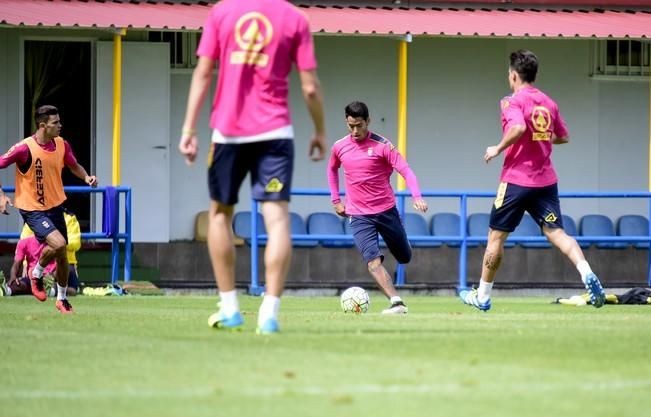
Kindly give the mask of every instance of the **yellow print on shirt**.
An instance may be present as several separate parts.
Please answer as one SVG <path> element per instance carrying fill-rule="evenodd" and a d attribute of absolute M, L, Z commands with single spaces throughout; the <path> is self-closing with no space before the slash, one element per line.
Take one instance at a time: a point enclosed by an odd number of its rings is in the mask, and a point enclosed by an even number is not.
<path fill-rule="evenodd" d="M 273 37 L 273 28 L 271 23 L 267 17 L 258 12 L 249 12 L 238 19 L 235 28 L 235 40 L 238 46 L 241 50 L 232 52 L 230 58 L 230 64 L 248 64 L 263 67 L 267 66 L 270 56 L 260 51 L 270 43 Z"/>
<path fill-rule="evenodd" d="M 551 140 L 552 133 L 549 130 L 551 123 L 551 116 L 549 111 L 546 107 L 542 106 L 535 106 L 532 110 L 531 119 L 533 126 L 536 131 L 532 135 L 532 140 L 537 141 L 547 141 Z"/>

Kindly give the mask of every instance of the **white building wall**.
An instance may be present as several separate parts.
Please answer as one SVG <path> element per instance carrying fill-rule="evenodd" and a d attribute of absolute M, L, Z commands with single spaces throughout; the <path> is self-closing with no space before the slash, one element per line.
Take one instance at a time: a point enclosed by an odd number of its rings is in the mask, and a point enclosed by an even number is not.
<path fill-rule="evenodd" d="M 537 85 L 557 101 L 571 131 L 571 144 L 555 147 L 554 159 L 562 191 L 646 190 L 648 186 L 649 124 L 649 81 L 599 81 L 589 77 L 591 40 L 562 40 L 418 38 L 409 46 L 408 143 L 407 158 L 419 178 L 422 189 L 495 191 L 498 181 L 502 158 L 486 165 L 482 158 L 485 148 L 500 140 L 499 99 L 509 93 L 506 77 L 509 53 L 518 48 L 529 48 L 538 54 L 541 63 Z M 347 133 L 343 115 L 344 105 L 353 100 L 364 100 L 371 109 L 372 129 L 396 142 L 397 88 L 397 40 L 379 37 L 319 36 L 315 37 L 320 75 L 324 91 L 329 145 Z M 191 73 L 172 72 L 170 84 L 170 168 L 171 240 L 193 239 L 194 215 L 208 206 L 205 162 L 209 140 L 207 104 L 200 121 L 201 153 L 195 165 L 189 168 L 175 151 L 183 119 Z M 29 31 L 0 29 L 0 77 L 0 117 L 2 137 L 0 143 L 6 148 L 20 130 L 18 113 L 19 37 Z M 307 145 L 313 128 L 304 105 L 297 76 L 293 74 L 291 80 L 291 102 L 296 134 L 296 150 L 294 187 L 326 188 L 325 161 L 314 163 L 307 158 Z M 577 219 L 585 213 L 604 213 L 615 220 L 621 214 L 634 213 L 647 214 L 646 201 L 574 199 L 562 201 L 563 211 Z M 328 197 L 310 198 L 294 196 L 291 209 L 305 215 L 314 211 L 331 211 Z M 431 213 L 458 210 L 457 201 L 452 199 L 431 199 Z M 489 212 L 491 201 L 477 198 L 470 205 L 470 212 Z M 241 191 L 237 210 L 249 209 L 248 179 Z M 4 185 L 13 182 L 13 171 L 5 170 L 0 173 Z M 97 86 L 97 94 L 110 94 L 109 86 Z M 128 185 L 130 179 L 123 177 L 123 184 Z"/>

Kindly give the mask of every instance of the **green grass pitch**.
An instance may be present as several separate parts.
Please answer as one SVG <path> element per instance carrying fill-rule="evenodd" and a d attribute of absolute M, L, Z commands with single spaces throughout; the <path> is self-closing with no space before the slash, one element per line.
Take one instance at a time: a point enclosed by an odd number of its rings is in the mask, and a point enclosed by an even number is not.
<path fill-rule="evenodd" d="M 494 297 L 492 311 L 483 314 L 449 297 L 407 297 L 410 313 L 401 317 L 379 315 L 387 301 L 373 294 L 369 313 L 357 316 L 341 313 L 336 297 L 285 297 L 281 309 L 281 335 L 259 336 L 254 334 L 255 314 L 261 298 L 240 297 L 246 323 L 244 332 L 224 333 L 207 327 L 207 318 L 214 309 L 216 297 L 175 297 L 73 298 L 76 314 L 64 317 L 55 310 L 52 299 L 42 304 L 30 297 L 0 298 L 0 417 L 65 416 L 230 416 L 304 416 L 480 416 L 484 417 L 635 416 L 643 415 L 651 384 L 651 306 L 569 307 L 549 304 L 550 299 Z"/>

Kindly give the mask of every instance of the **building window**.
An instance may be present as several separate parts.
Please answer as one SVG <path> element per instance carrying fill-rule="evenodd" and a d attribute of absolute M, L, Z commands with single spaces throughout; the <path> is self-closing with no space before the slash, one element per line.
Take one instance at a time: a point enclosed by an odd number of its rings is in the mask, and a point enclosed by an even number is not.
<path fill-rule="evenodd" d="M 640 77 L 649 76 L 650 72 L 650 43 L 637 40 L 604 40 L 595 42 L 593 65 L 593 76 L 603 76 Z"/>
<path fill-rule="evenodd" d="M 170 50 L 170 64 L 171 68 L 195 68 L 197 61 L 195 53 L 199 42 L 200 34 L 196 32 L 184 32 L 162 31 L 152 31 L 148 33 L 148 42 L 164 42 L 169 44 Z"/>

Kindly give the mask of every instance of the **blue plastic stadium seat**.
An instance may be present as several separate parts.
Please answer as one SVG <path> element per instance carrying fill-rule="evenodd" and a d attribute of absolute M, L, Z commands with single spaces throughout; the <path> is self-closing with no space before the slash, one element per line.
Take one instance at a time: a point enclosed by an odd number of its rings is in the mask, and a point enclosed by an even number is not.
<path fill-rule="evenodd" d="M 594 214 L 592 215 L 584 215 L 580 221 L 579 232 L 581 236 L 615 236 L 615 230 L 611 219 L 604 215 Z M 627 244 L 623 242 L 604 242 L 602 243 L 596 243 L 597 248 L 623 248 L 627 246 Z"/>
<path fill-rule="evenodd" d="M 243 211 L 235 214 L 233 218 L 233 230 L 235 235 L 245 240 L 246 244 L 250 246 L 252 233 L 251 232 L 251 211 Z M 258 212 L 257 215 L 257 235 L 266 234 L 266 229 L 264 224 L 264 220 L 262 214 Z M 261 247 L 265 245 L 264 243 L 261 243 Z"/>
<path fill-rule="evenodd" d="M 307 230 L 306 225 L 302 217 L 298 214 L 294 212 L 290 212 L 290 221 L 291 233 L 292 235 L 301 234 L 307 234 Z M 315 247 L 319 244 L 317 240 L 293 240 L 292 243 L 294 247 Z"/>
<path fill-rule="evenodd" d="M 649 236 L 649 222 L 646 217 L 639 215 L 622 215 L 617 222 L 617 236 Z M 637 242 L 632 245 L 637 248 L 649 248 L 649 242 Z"/>
<path fill-rule="evenodd" d="M 408 237 L 415 236 L 430 236 L 430 235 L 425 218 L 419 214 L 415 213 L 405 213 L 404 218 L 404 225 Z M 443 244 L 439 242 L 429 241 L 410 241 L 412 247 L 439 247 Z"/>
<path fill-rule="evenodd" d="M 432 217 L 431 224 L 431 234 L 435 236 L 459 236 L 460 232 L 460 218 L 458 214 L 454 213 L 437 213 Z M 461 242 L 449 241 L 444 243 L 450 247 L 459 247 Z"/>
<path fill-rule="evenodd" d="M 322 234 L 345 235 L 342 219 L 335 214 L 327 212 L 317 212 L 309 215 L 307 219 L 307 230 L 309 234 Z M 319 240 L 319 243 L 324 247 L 334 248 L 351 247 L 354 245 L 352 241 L 338 240 Z"/>
<path fill-rule="evenodd" d="M 522 220 L 518 226 L 510 236 L 542 236 L 541 228 L 533 219 L 529 214 L 525 214 Z M 551 246 L 550 242 L 544 241 L 546 242 L 522 242 L 518 244 L 525 248 L 550 248 Z"/>
<path fill-rule="evenodd" d="M 578 229 L 576 223 L 572 217 L 568 215 L 563 214 L 562 216 L 563 228 L 568 235 L 574 237 L 578 237 Z M 587 248 L 592 244 L 585 242 L 577 242 L 581 248 Z"/>
<path fill-rule="evenodd" d="M 562 217 L 563 228 L 567 234 L 574 237 L 578 235 L 577 230 L 576 222 L 574 220 L 571 216 L 563 214 Z"/>
<path fill-rule="evenodd" d="M 475 213 L 468 216 L 467 223 L 468 236 L 479 237 L 487 237 L 489 228 L 490 215 L 486 213 Z M 479 244 L 476 242 L 469 242 L 467 247 L 477 247 Z"/>

